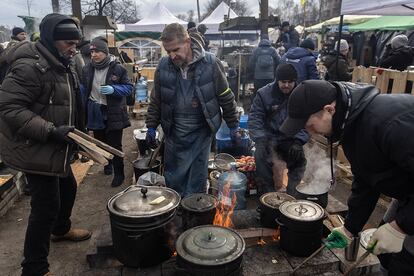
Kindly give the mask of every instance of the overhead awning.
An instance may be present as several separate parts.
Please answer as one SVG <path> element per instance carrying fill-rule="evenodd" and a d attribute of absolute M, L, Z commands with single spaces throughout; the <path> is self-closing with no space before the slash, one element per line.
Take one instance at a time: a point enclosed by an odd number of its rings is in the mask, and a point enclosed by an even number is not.
<path fill-rule="evenodd" d="M 383 16 L 363 23 L 354 25 L 349 27 L 349 31 L 359 31 L 380 30 L 408 30 L 414 28 L 414 16 Z"/>
<path fill-rule="evenodd" d="M 358 14 L 384 15 L 414 15 L 414 0 L 359 0 L 342 0 L 341 7 L 341 15 Z"/>

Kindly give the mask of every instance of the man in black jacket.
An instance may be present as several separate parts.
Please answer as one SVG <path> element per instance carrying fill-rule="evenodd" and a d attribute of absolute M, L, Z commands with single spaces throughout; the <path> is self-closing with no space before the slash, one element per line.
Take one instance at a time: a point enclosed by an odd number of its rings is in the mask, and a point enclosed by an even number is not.
<path fill-rule="evenodd" d="M 25 172 L 31 194 L 31 208 L 24 246 L 24 257 L 22 275 L 50 275 L 48 260 L 50 238 L 54 241 L 63 240 L 80 241 L 90 238 L 91 233 L 86 230 L 72 228 L 70 218 L 76 195 L 77 185 L 71 169 L 69 160 L 73 152 L 73 146 L 67 134 L 76 127 L 83 130 L 82 109 L 78 80 L 70 64 L 80 38 L 79 28 L 70 17 L 58 14 L 49 14 L 40 23 L 41 39 L 35 43 L 23 42 L 15 46 L 8 55 L 11 71 L 6 77 L 0 90 L 0 153 L 5 164 L 10 167 Z"/>
<path fill-rule="evenodd" d="M 396 36 L 392 38 L 391 43 L 386 46 L 386 50 L 383 56 L 379 62 L 379 66 L 384 68 L 388 68 L 402 71 L 407 69 L 407 67 L 413 64 L 414 51 L 408 44 L 408 37 L 402 34 Z"/>
<path fill-rule="evenodd" d="M 389 264 L 382 264 L 389 269 L 389 275 L 414 275 L 414 215 L 414 138 L 414 96 L 405 94 L 391 95 L 380 94 L 376 88 L 369 85 L 340 82 L 314 81 L 305 81 L 293 91 L 288 104 L 288 118 L 281 127 L 281 131 L 289 135 L 295 133 L 304 127 L 311 134 L 321 134 L 330 137 L 332 142 L 339 141 L 342 145 L 346 156 L 350 163 L 354 178 L 352 188 L 352 193 L 348 201 L 349 212 L 343 227 L 335 228 L 332 232 L 328 247 L 336 247 L 335 238 L 340 240 L 344 246 L 348 245 L 353 236 L 357 236 L 364 226 L 375 207 L 380 195 L 383 194 L 398 200 L 399 206 L 392 216 L 388 216 L 386 223 L 378 228 L 373 234 L 368 246 L 374 254 L 394 253 Z"/>
<path fill-rule="evenodd" d="M 127 112 L 126 97 L 132 93 L 132 85 L 129 80 L 126 69 L 116 60 L 114 56 L 109 55 L 109 49 L 106 40 L 100 36 L 90 42 L 91 58 L 91 63 L 83 68 L 82 86 L 86 100 L 87 114 L 87 128 L 93 131 L 94 137 L 104 142 L 117 149 L 122 151 L 122 143 L 123 129 L 129 127 L 130 124 Z M 116 187 L 121 185 L 125 179 L 124 172 L 124 165 L 122 157 L 114 156 L 113 161 L 111 160 L 104 168 L 104 174 L 111 175 L 114 171 L 114 177 L 111 183 L 111 187 Z"/>

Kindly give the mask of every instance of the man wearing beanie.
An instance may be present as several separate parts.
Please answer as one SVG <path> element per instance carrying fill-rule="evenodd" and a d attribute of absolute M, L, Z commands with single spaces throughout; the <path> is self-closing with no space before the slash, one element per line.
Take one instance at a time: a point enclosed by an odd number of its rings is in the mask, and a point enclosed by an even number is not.
<path fill-rule="evenodd" d="M 349 50 L 349 45 L 345 39 L 340 39 L 339 53 L 337 52 L 338 42 L 336 42 L 333 50 L 327 55 L 322 58 L 322 62 L 327 69 L 327 73 L 325 77 L 326 80 L 335 81 L 351 81 L 352 78 L 352 74 L 349 68 L 349 65 L 347 57 Z M 338 58 L 338 63 L 336 62 Z"/>
<path fill-rule="evenodd" d="M 35 43 L 25 42 L 19 44 L 11 50 L 9 62 L 11 69 L 4 81 L 0 90 L 0 154 L 4 163 L 11 168 L 25 172 L 31 194 L 31 210 L 24 245 L 24 259 L 22 263 L 22 275 L 51 275 L 47 258 L 49 251 L 50 240 L 55 241 L 65 240 L 78 241 L 87 239 L 92 235 L 89 231 L 72 227 L 70 218 L 77 191 L 77 185 L 71 169 L 69 160 L 73 153 L 74 147 L 67 134 L 75 128 L 84 129 L 82 104 L 77 77 L 69 66 L 72 57 L 76 51 L 76 46 L 80 39 L 79 29 L 70 17 L 58 14 L 48 14 L 40 24 L 41 40 Z"/>
<path fill-rule="evenodd" d="M 261 88 L 274 80 L 276 67 L 278 66 L 280 61 L 280 57 L 275 48 L 271 44 L 268 38 L 262 38 L 257 48 L 254 49 L 250 58 L 248 66 L 248 72 L 250 77 L 254 79 L 254 91 L 257 92 Z"/>
<path fill-rule="evenodd" d="M 11 39 L 6 48 L 0 55 L 0 84 L 1 84 L 9 70 L 9 65 L 7 59 L 9 53 L 12 48 L 21 42 L 25 41 L 27 37 L 27 34 L 24 29 L 23 29 L 19 27 L 14 27 L 12 30 L 12 34 Z"/>
<path fill-rule="evenodd" d="M 331 143 L 339 141 L 350 164 L 353 175 L 352 192 L 348 200 L 348 213 L 344 226 L 334 229 L 328 239 L 328 248 L 346 247 L 350 242 L 364 227 L 374 209 L 381 194 L 385 195 L 394 199 L 384 218 L 384 223 L 373 234 L 369 244 L 373 253 L 379 257 L 383 266 L 388 269 L 388 275 L 414 275 L 414 188 L 413 184 L 414 176 L 414 115 L 414 96 L 405 94 L 380 94 L 377 88 L 372 85 L 343 82 L 311 81 L 304 82 L 294 89 L 288 103 L 288 117 L 279 130 L 288 135 L 293 135 L 305 128 L 311 135 L 318 134 L 328 137 Z M 387 253 L 393 254 L 386 258 Z"/>
<path fill-rule="evenodd" d="M 279 44 L 281 43 L 284 48 L 285 48 L 287 52 L 290 48 L 299 46 L 300 36 L 299 34 L 295 29 L 293 25 L 292 27 L 288 21 L 284 21 L 281 25 L 279 31 L 279 37 L 276 43 Z"/>
<path fill-rule="evenodd" d="M 298 76 L 297 83 L 300 83 L 305 80 L 312 79 L 319 79 L 319 75 L 316 66 L 316 58 L 313 53 L 315 49 L 315 45 L 311 39 L 306 39 L 302 41 L 299 47 L 292 47 L 282 56 L 281 60 L 281 64 L 287 63 L 292 64 L 295 68 L 297 72 Z"/>
<path fill-rule="evenodd" d="M 387 45 L 384 54 L 378 63 L 380 67 L 398 70 L 402 71 L 407 69 L 407 67 L 413 64 L 414 51 L 413 48 L 408 45 L 408 36 L 401 34 L 392 38 L 391 43 Z"/>
<path fill-rule="evenodd" d="M 274 183 L 272 167 L 276 162 L 285 161 L 288 169 L 289 181 L 288 179 L 287 193 L 295 197 L 295 189 L 302 178 L 305 170 L 306 162 L 303 150 L 303 145 L 308 141 L 309 137 L 306 131 L 302 130 L 296 134 L 291 136 L 287 136 L 280 132 L 279 128 L 287 117 L 287 104 L 292 90 L 296 87 L 297 73 L 293 65 L 289 64 L 282 64 L 277 67 L 275 81 L 260 89 L 257 93 L 250 111 L 248 126 L 250 135 L 256 146 L 255 156 L 257 173 L 256 181 L 258 186 L 259 194 L 263 194 L 269 192 L 282 189 L 281 183 Z M 278 176 L 282 173 L 278 171 Z"/>
<path fill-rule="evenodd" d="M 122 143 L 123 129 L 130 126 L 127 112 L 126 97 L 132 94 L 132 85 L 129 80 L 126 70 L 115 57 L 110 55 L 107 41 L 101 37 L 97 37 L 91 41 L 90 45 L 91 59 L 91 63 L 83 68 L 82 85 L 86 99 L 87 123 L 87 128 L 93 131 L 94 137 L 121 151 L 122 151 Z M 121 185 L 125 179 L 123 158 L 116 156 L 104 168 L 104 173 L 108 175 L 114 174 L 111 186 L 116 187 Z"/>

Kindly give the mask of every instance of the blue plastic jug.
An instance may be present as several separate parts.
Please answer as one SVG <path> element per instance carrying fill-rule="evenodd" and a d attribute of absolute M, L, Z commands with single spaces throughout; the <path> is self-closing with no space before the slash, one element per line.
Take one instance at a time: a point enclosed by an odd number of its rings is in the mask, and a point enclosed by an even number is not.
<path fill-rule="evenodd" d="M 141 77 L 138 81 L 135 88 L 135 98 L 137 102 L 146 102 L 148 98 L 148 96 L 147 81 L 143 78 L 145 77 Z"/>
<path fill-rule="evenodd" d="M 229 207 L 232 205 L 233 198 L 236 197 L 235 210 L 246 209 L 246 200 L 245 195 L 247 187 L 247 180 L 246 176 L 242 173 L 237 171 L 236 167 L 236 163 L 230 163 L 231 169 L 229 171 L 222 173 L 218 179 L 218 184 L 219 194 L 218 192 L 219 201 L 226 206 Z"/>

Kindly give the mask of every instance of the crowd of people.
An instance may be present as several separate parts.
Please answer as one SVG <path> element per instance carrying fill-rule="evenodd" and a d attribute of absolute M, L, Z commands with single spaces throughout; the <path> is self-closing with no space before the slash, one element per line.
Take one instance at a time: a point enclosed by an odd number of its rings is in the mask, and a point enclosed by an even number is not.
<path fill-rule="evenodd" d="M 323 61 L 328 71 L 326 80 L 320 80 L 316 68 L 315 43 L 310 39 L 299 40 L 299 35 L 288 22 L 282 22 L 280 42 L 287 50 L 281 57 L 266 36 L 262 37 L 249 62 L 249 70 L 254 82 L 255 92 L 249 116 L 248 128 L 255 145 L 256 172 L 259 194 L 280 190 L 273 182 L 273 166 L 276 158 L 286 163 L 289 177 L 286 193 L 294 196 L 296 187 L 303 177 L 307 162 L 303 147 L 313 134 L 325 135 L 331 143 L 340 142 L 349 161 L 354 175 L 352 193 L 348 201 L 349 213 L 343 226 L 333 229 L 325 244 L 330 248 L 347 246 L 362 229 L 374 209 L 381 194 L 394 198 L 392 205 L 370 241 L 369 249 L 379 257 L 390 275 L 414 275 L 414 222 L 412 214 L 414 210 L 414 173 L 413 142 L 410 138 L 414 131 L 414 98 L 410 95 L 381 95 L 373 85 L 352 83 L 347 56 L 350 45 L 343 39 L 335 47 L 340 52 L 333 52 L 324 57 Z M 79 241 L 90 239 L 91 231 L 73 228 L 70 217 L 78 188 L 69 163 L 76 149 L 68 134 L 75 129 L 93 132 L 94 137 L 122 151 L 123 130 L 131 125 L 128 117 L 126 99 L 132 93 L 133 85 L 119 59 L 110 54 L 107 40 L 101 36 L 88 41 L 82 37 L 78 22 L 72 18 L 61 14 L 51 14 L 44 17 L 40 25 L 40 33 L 32 42 L 26 41 L 27 35 L 23 29 L 14 27 L 12 41 L 0 56 L 1 68 L 5 68 L 0 90 L 0 154 L 6 165 L 26 173 L 31 196 L 31 210 L 25 240 L 21 275 L 50 275 L 48 259 L 50 241 L 64 240 Z M 177 23 L 168 24 L 161 34 L 160 39 L 167 55 L 160 60 L 156 70 L 145 124 L 147 128 L 146 141 L 151 148 L 158 147 L 157 128 L 161 127 L 164 134 L 164 175 L 167 187 L 174 189 L 183 197 L 206 191 L 208 161 L 213 138 L 224 120 L 229 128 L 232 143 L 237 145 L 241 138 L 235 93 L 229 85 L 223 63 L 209 51 L 209 42 L 205 35 L 207 27 L 190 22 L 186 28 Z M 401 34 L 393 39 L 389 50 L 380 62 L 392 68 L 392 61 L 401 64 L 410 50 L 407 37 Z M 113 175 L 111 187 L 121 186 L 125 179 L 123 158 L 117 157 L 102 169 L 106 175 Z"/>

